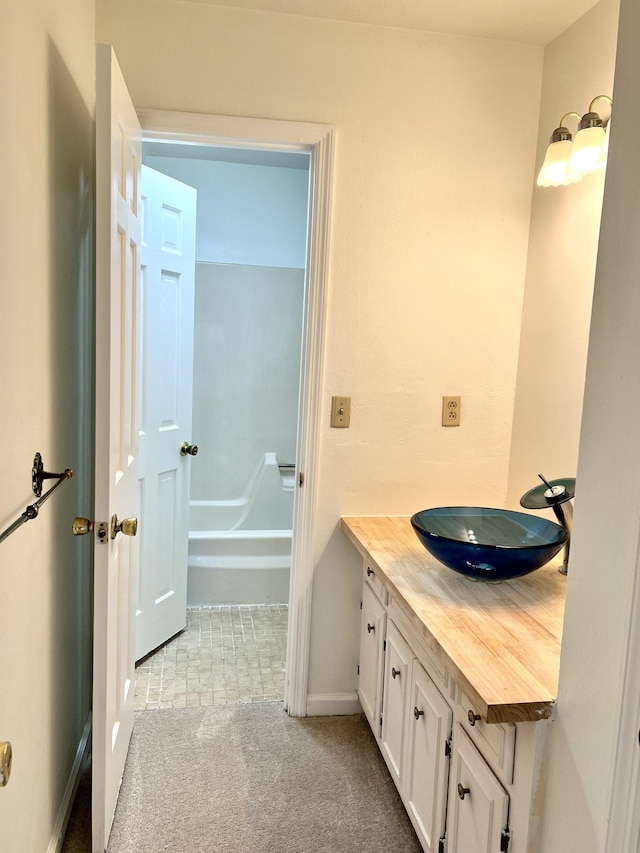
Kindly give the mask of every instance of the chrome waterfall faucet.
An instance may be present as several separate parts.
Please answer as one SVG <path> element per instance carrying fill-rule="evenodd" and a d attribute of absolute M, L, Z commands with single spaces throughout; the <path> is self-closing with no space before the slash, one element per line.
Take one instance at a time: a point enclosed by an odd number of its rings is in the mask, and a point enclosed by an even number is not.
<path fill-rule="evenodd" d="M 564 551 L 563 563 L 559 570 L 562 574 L 567 574 L 572 529 L 573 507 L 571 501 L 575 495 L 575 478 L 566 478 L 549 481 L 539 472 L 538 477 L 542 480 L 542 484 L 526 492 L 520 499 L 521 506 L 535 510 L 551 508 L 560 524 L 567 532 L 568 536 Z"/>

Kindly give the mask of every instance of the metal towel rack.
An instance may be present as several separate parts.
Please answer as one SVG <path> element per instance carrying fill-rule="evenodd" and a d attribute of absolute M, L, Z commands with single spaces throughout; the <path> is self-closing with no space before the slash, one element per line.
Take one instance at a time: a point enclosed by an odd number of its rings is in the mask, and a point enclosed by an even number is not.
<path fill-rule="evenodd" d="M 72 477 L 74 472 L 69 468 L 60 473 L 45 472 L 41 454 L 37 452 L 34 457 L 32 472 L 32 490 L 38 499 L 34 504 L 28 505 L 20 517 L 0 534 L 0 542 L 2 542 L 21 526 L 28 521 L 36 518 L 41 507 L 46 501 L 61 484 Z M 57 479 L 56 483 L 42 496 L 43 483 L 45 479 Z"/>

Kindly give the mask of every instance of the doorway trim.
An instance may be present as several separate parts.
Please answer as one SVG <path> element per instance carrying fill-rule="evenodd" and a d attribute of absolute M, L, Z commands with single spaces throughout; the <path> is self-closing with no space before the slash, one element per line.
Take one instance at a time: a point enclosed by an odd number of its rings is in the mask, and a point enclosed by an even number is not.
<path fill-rule="evenodd" d="M 291 716 L 306 716 L 307 708 L 314 556 L 313 539 L 317 486 L 328 269 L 334 127 L 324 124 L 214 115 L 147 109 L 137 109 L 144 138 L 208 146 L 310 153 L 308 222 L 300 388 L 296 462 L 297 485 L 294 506 L 289 610 L 286 661 L 285 708 Z"/>

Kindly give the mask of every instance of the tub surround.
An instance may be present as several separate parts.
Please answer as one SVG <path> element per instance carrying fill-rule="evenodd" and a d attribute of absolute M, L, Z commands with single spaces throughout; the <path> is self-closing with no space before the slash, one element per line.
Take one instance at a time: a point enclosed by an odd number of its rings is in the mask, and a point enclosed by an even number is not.
<path fill-rule="evenodd" d="M 549 564 L 525 577 L 496 584 L 472 581 L 443 566 L 423 548 L 412 529 L 408 517 L 343 517 L 342 528 L 394 600 L 415 633 L 420 636 L 467 696 L 486 723 L 533 722 L 550 717 L 557 693 L 566 580 L 557 570 L 562 558 L 557 557 Z"/>

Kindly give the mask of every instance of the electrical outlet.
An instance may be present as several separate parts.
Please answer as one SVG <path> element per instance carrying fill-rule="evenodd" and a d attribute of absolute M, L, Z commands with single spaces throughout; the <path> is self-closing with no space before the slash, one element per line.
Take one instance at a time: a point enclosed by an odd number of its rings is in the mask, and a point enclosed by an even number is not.
<path fill-rule="evenodd" d="M 457 395 L 443 395 L 442 416 L 442 426 L 446 427 L 459 426 L 461 422 L 461 396 Z"/>

